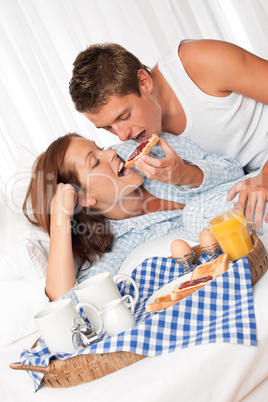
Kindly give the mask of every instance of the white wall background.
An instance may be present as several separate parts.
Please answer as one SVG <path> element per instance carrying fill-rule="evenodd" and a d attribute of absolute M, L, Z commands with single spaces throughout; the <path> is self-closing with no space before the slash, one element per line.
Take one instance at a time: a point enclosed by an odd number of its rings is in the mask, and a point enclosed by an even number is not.
<path fill-rule="evenodd" d="M 0 0 L 0 52 L 1 56 L 0 71 L 0 189 L 4 187 L 14 173 L 19 144 L 21 143 L 37 154 L 44 150 L 51 141 L 69 131 L 75 131 L 94 139 L 101 145 L 116 143 L 116 138 L 107 133 L 98 131 L 81 115 L 74 108 L 68 92 L 68 84 L 71 77 L 72 64 L 77 54 L 89 44 L 99 42 L 118 42 L 134 53 L 146 64 L 152 67 L 162 55 L 184 38 L 212 38 L 226 40 L 237 44 L 263 57 L 268 59 L 268 0 Z"/>
<path fill-rule="evenodd" d="M 266 14 L 268 15 L 268 1 L 266 0 L 260 0 L 260 2 Z"/>

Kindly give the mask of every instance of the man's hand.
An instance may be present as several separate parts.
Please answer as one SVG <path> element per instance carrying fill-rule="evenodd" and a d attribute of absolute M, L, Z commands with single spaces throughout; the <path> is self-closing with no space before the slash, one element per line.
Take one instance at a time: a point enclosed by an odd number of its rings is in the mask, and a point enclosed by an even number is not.
<path fill-rule="evenodd" d="M 145 174 L 147 178 L 152 179 L 158 180 L 160 182 L 176 185 L 190 185 L 195 187 L 199 187 L 203 181 L 203 172 L 199 167 L 185 163 L 181 157 L 170 147 L 164 139 L 160 138 L 158 143 L 163 150 L 165 154 L 165 158 L 160 159 L 156 159 L 151 157 L 147 155 L 142 155 L 136 162 L 134 166 Z"/>
<path fill-rule="evenodd" d="M 255 177 L 249 178 L 238 183 L 230 189 L 228 194 L 227 201 L 231 201 L 238 192 L 239 194 L 238 201 L 245 215 L 247 221 L 253 221 L 254 211 L 255 215 L 254 222 L 255 222 L 257 231 L 261 230 L 263 218 L 264 213 L 265 203 L 268 199 L 268 164 L 267 162 L 261 173 Z M 265 222 L 268 222 L 268 212 L 265 217 Z"/>

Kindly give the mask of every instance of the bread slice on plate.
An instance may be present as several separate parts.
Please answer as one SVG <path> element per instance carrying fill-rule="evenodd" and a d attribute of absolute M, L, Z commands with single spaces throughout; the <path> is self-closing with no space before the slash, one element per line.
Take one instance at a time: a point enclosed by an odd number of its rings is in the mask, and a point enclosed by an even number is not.
<path fill-rule="evenodd" d="M 179 301 L 196 291 L 203 287 L 204 286 L 213 279 L 211 275 L 208 275 L 202 278 L 191 280 L 181 283 L 174 287 L 174 291 L 172 292 L 171 293 L 171 300 L 174 300 Z"/>
<path fill-rule="evenodd" d="M 217 257 L 217 258 L 206 263 L 201 264 L 195 268 L 192 273 L 191 280 L 186 283 L 179 284 L 174 287 L 174 291 L 171 294 L 171 300 L 181 300 L 207 284 L 207 283 L 221 275 L 228 270 L 229 262 L 229 254 L 224 254 Z"/>
<path fill-rule="evenodd" d="M 193 270 L 190 280 L 176 284 L 172 292 L 168 294 L 159 297 L 155 299 L 154 303 L 147 304 L 146 307 L 147 312 L 154 312 L 161 311 L 175 304 L 181 300 L 204 286 L 227 271 L 229 266 L 229 254 L 224 254 L 213 260 L 208 262 L 200 265 Z"/>
<path fill-rule="evenodd" d="M 171 298 L 168 300 L 160 301 L 158 300 L 157 302 L 146 305 L 146 311 L 149 312 L 156 312 L 164 310 L 170 307 L 178 302 L 177 300 L 171 300 Z"/>

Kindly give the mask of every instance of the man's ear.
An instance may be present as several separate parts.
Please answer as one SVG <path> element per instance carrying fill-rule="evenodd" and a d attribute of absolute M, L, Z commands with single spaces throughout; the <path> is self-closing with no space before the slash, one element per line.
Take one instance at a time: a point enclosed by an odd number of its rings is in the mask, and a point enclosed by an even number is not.
<path fill-rule="evenodd" d="M 150 94 L 152 93 L 153 87 L 153 81 L 151 77 L 146 70 L 142 69 L 140 69 L 139 71 L 138 69 L 137 75 L 139 83 L 139 86 L 141 93 Z"/>
<path fill-rule="evenodd" d="M 79 203 L 82 207 L 86 207 L 93 206 L 96 204 L 96 199 L 90 196 L 79 195 Z"/>

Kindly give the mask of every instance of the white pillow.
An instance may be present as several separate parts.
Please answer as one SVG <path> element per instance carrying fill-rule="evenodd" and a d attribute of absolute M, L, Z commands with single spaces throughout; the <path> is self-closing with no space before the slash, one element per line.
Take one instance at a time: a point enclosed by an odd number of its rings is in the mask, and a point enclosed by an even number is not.
<path fill-rule="evenodd" d="M 41 229 L 33 225 L 27 220 L 22 211 L 22 207 L 30 180 L 31 176 L 32 166 L 37 157 L 31 151 L 21 144 L 18 149 L 18 154 L 15 173 L 6 185 L 6 192 L 10 195 L 5 197 L 6 203 L 6 207 L 4 211 L 6 219 L 5 232 L 6 230 L 6 240 L 5 245 L 0 256 L 1 269 L 0 270 L 0 280 L 15 279 L 22 276 L 31 282 L 35 284 L 40 280 L 44 283 L 45 274 L 48 256 L 49 240 L 49 236 Z"/>
<path fill-rule="evenodd" d="M 9 243 L 9 229 L 8 222 L 9 222 L 8 218 L 9 210 L 5 194 L 0 190 L 0 218 L 1 226 L 0 247 L 0 253 L 5 253 L 8 247 Z"/>
<path fill-rule="evenodd" d="M 13 257 L 17 262 L 19 266 L 19 270 L 18 273 L 22 275 L 26 279 L 35 286 L 42 286 L 44 292 L 46 271 L 47 267 L 49 250 L 49 236 L 45 233 L 40 232 L 34 228 L 30 228 L 32 229 L 27 233 L 25 238 L 13 243 Z"/>
<path fill-rule="evenodd" d="M 0 345 L 6 345 L 23 337 L 36 330 L 33 318 L 34 314 L 44 307 L 47 302 L 44 291 L 45 283 L 45 276 L 47 265 L 49 245 L 49 236 L 42 230 L 32 225 L 25 217 L 22 211 L 22 207 L 29 183 L 31 175 L 32 166 L 36 158 L 34 154 L 25 147 L 21 145 L 19 149 L 16 167 L 16 172 L 7 184 L 6 189 L 8 196 L 1 193 L 0 201 L 1 237 L 0 270 L 0 320 L 3 324 L 5 329 L 1 331 L 0 340 Z"/>
<path fill-rule="evenodd" d="M 33 318 L 35 314 L 47 305 L 47 301 L 44 296 L 44 292 L 40 292 L 40 287 L 32 286 L 25 278 L 21 278 L 14 281 L 0 281 L 0 317 L 1 321 L 0 342 L 0 346 L 6 346 L 32 333 L 37 331 L 37 329 Z"/>
<path fill-rule="evenodd" d="M 32 225 L 28 221 L 24 215 L 22 209 L 23 204 L 30 181 L 32 168 L 33 164 L 36 159 L 36 155 L 33 154 L 29 149 L 22 145 L 20 145 L 18 149 L 18 154 L 16 164 L 16 170 L 14 175 L 10 179 L 7 184 L 6 189 L 6 193 L 8 196 L 8 202 L 9 212 L 8 219 L 10 220 L 9 225 L 10 234 L 9 235 L 10 239 L 12 239 L 11 243 L 16 242 L 20 239 L 25 238 L 26 234 L 31 228 Z"/>
<path fill-rule="evenodd" d="M 152 257 L 156 256 L 169 257 L 171 254 L 170 250 L 170 246 L 173 240 L 178 239 L 186 240 L 191 247 L 199 243 L 189 240 L 189 236 L 186 232 L 182 231 L 178 231 L 173 233 L 163 235 L 158 238 L 149 241 L 142 244 L 134 249 L 128 256 L 123 263 L 119 271 L 124 273 L 131 274 L 134 268 L 136 267 L 146 259 Z"/>
<path fill-rule="evenodd" d="M 48 302 L 44 292 L 45 286 L 45 276 L 46 272 L 49 248 L 49 240 L 48 235 L 37 231 L 37 234 L 33 228 L 28 234 L 26 238 L 14 242 L 9 254 L 4 255 L 0 255 L 0 321 L 5 324 L 4 329 L 0 333 L 0 345 L 7 345 L 24 337 L 37 330 L 33 318 L 35 314 L 43 308 Z"/>

